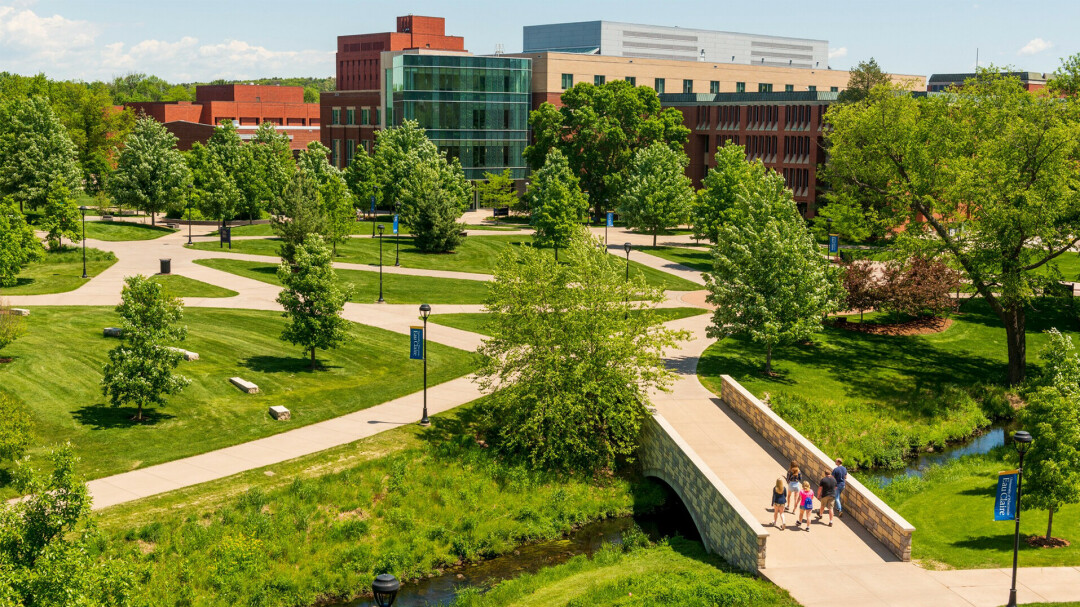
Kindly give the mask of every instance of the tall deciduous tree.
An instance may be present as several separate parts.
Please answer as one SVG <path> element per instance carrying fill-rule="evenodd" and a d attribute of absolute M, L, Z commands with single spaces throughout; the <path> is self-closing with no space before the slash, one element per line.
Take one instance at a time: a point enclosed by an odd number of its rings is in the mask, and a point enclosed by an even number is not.
<path fill-rule="evenodd" d="M 0 108 L 0 196 L 12 196 L 19 204 L 20 212 L 27 206 L 34 210 L 45 205 L 50 185 L 58 182 L 73 191 L 79 188 L 81 177 L 77 160 L 77 151 L 65 128 L 44 97 L 6 101 Z"/>
<path fill-rule="evenodd" d="M 64 185 L 56 183 L 50 187 L 40 227 L 48 233 L 46 239 L 51 250 L 59 250 L 62 246 L 62 238 L 68 238 L 73 244 L 81 241 L 80 221 L 81 215 L 74 198 Z"/>
<path fill-rule="evenodd" d="M 684 173 L 688 160 L 683 152 L 659 143 L 655 143 L 636 152 L 629 168 L 626 185 L 619 204 L 619 212 L 628 226 L 653 233 L 653 247 L 656 247 L 658 231 L 675 227 L 686 221 L 694 195 L 690 180 Z"/>
<path fill-rule="evenodd" d="M 324 221 L 322 235 L 332 244 L 334 256 L 336 254 L 336 245 L 348 238 L 355 216 L 352 195 L 342 175 L 342 171 L 331 165 L 326 158 L 330 150 L 317 142 L 311 142 L 300 154 L 298 160 L 299 171 L 309 176 L 319 189 Z"/>
<path fill-rule="evenodd" d="M 838 103 L 850 103 L 860 101 L 869 96 L 871 90 L 878 85 L 887 84 L 891 82 L 889 75 L 882 70 L 875 59 L 871 57 L 868 61 L 862 61 L 849 71 L 849 80 L 846 87 L 838 96 Z"/>
<path fill-rule="evenodd" d="M 196 142 L 183 158 L 191 171 L 195 204 L 203 215 L 220 221 L 222 225 L 236 216 L 237 209 L 243 198 L 234 181 L 228 174 L 215 155 L 205 146 Z"/>
<path fill-rule="evenodd" d="M 823 316 L 837 309 L 844 297 L 839 274 L 821 254 L 797 209 L 791 191 L 787 189 L 782 176 L 769 172 L 749 182 L 737 197 L 728 221 L 719 229 L 717 245 L 713 248 L 714 270 L 706 275 L 709 302 L 717 306 L 708 334 L 713 337 L 722 338 L 733 335 L 745 335 L 765 348 L 765 373 L 772 373 L 772 351 L 779 345 L 807 339 L 820 330 Z"/>
<path fill-rule="evenodd" d="M 43 253 L 42 247 L 33 230 L 16 207 L 14 198 L 9 196 L 0 200 L 0 287 L 11 287 L 17 285 L 17 276 L 27 263 L 40 259 Z"/>
<path fill-rule="evenodd" d="M 619 79 L 597 87 L 589 83 L 580 83 L 565 91 L 561 97 L 562 108 L 545 102 L 529 116 L 534 143 L 525 149 L 524 158 L 535 172 L 546 163 L 549 151 L 558 148 L 568 160 L 570 168 L 593 204 L 595 216 L 600 219 L 621 197 L 631 159 L 637 150 L 658 142 L 680 150 L 689 137 L 690 130 L 684 126 L 681 112 L 673 108 L 662 108 L 656 91 L 648 87 L 637 87 Z"/>
<path fill-rule="evenodd" d="M 315 178 L 306 172 L 296 171 L 286 188 L 281 199 L 279 213 L 271 218 L 271 226 L 282 242 L 279 252 L 280 258 L 290 264 L 294 262 L 297 248 L 310 236 L 324 233 L 326 229 L 326 220 L 320 192 Z"/>
<path fill-rule="evenodd" d="M 261 173 L 269 197 L 264 206 L 268 211 L 275 212 L 278 204 L 292 180 L 297 168 L 291 152 L 288 136 L 277 131 L 273 123 L 264 121 L 257 129 L 251 140 L 253 158 Z"/>
<path fill-rule="evenodd" d="M 483 181 L 477 184 L 479 204 L 484 207 L 499 208 L 506 207 L 516 211 L 525 209 L 520 209 L 520 199 L 514 185 L 510 169 L 505 169 L 501 174 L 496 174 L 485 172 Z"/>
<path fill-rule="evenodd" d="M 382 130 L 376 132 L 376 143 L 373 158 L 378 178 L 377 205 L 381 208 L 390 208 L 399 201 L 411 169 L 410 151 L 420 158 L 431 158 L 439 155 L 437 148 L 427 137 L 426 133 L 415 120 L 406 120 L 399 126 Z"/>
<path fill-rule="evenodd" d="M 289 320 L 280 338 L 310 351 L 310 368 L 316 368 L 316 348 L 325 350 L 338 347 L 346 338 L 348 323 L 341 315 L 345 303 L 349 297 L 349 293 L 339 288 L 331 263 L 331 253 L 322 240 L 321 236 L 313 235 L 297 248 L 293 263 L 282 261 L 276 274 L 284 286 L 277 299 L 284 309 L 284 314 Z"/>
<path fill-rule="evenodd" d="M 191 173 L 181 154 L 176 147 L 177 138 L 160 123 L 148 116 L 138 119 L 132 132 L 125 141 L 124 149 L 120 154 L 116 169 L 109 180 L 108 190 L 118 205 L 145 210 L 151 215 L 151 223 L 154 224 L 154 214 L 176 205 L 181 205 L 187 194 L 187 186 L 191 181 Z"/>
<path fill-rule="evenodd" d="M 256 162 L 254 146 L 243 144 L 236 127 L 232 121 L 224 121 L 216 127 L 206 144 L 206 148 L 233 184 L 240 197 L 235 202 L 236 213 L 245 216 L 250 220 L 257 219 L 262 211 L 268 208 L 271 196 L 266 171 L 269 167 Z"/>
<path fill-rule="evenodd" d="M 877 86 L 863 103 L 833 106 L 827 117 L 833 128 L 826 133 L 831 151 L 826 172 L 838 205 L 854 209 L 853 216 L 865 211 L 861 201 L 872 197 L 876 206 L 865 213 L 892 226 L 906 225 L 906 232 L 929 237 L 908 239 L 913 247 L 945 252 L 955 259 L 971 284 L 1005 325 L 1008 354 L 1008 382 L 1014 385 L 1024 380 L 1026 365 L 1026 306 L 1051 277 L 1045 270 L 1056 265 L 1055 259 L 1080 241 L 1080 127 L 1080 106 L 1075 98 L 1060 99 L 1025 90 L 1020 80 L 987 69 L 948 96 L 917 98 L 895 87 Z"/>
<path fill-rule="evenodd" d="M 506 454 L 523 457 L 545 468 L 595 471 L 611 467 L 632 455 L 647 408 L 649 388 L 668 386 L 673 376 L 664 364 L 663 351 L 687 335 L 664 328 L 653 310 L 664 299 L 661 290 L 647 286 L 641 276 L 626 282 L 622 262 L 599 247 L 597 241 L 579 229 L 579 236 L 569 243 L 563 264 L 530 246 L 512 247 L 498 262 L 486 305 L 490 312 L 489 335 L 479 350 L 483 360 L 477 377 L 486 393 L 486 431 L 496 448 Z"/>
<path fill-rule="evenodd" d="M 715 156 L 716 165 L 708 171 L 691 209 L 691 222 L 695 239 L 705 239 L 714 244 L 717 242 L 719 230 L 725 221 L 725 214 L 734 204 L 739 193 L 751 179 L 758 178 L 765 173 L 764 165 L 758 160 L 752 163 L 747 162 L 744 146 L 729 143 L 717 149 Z"/>
<path fill-rule="evenodd" d="M 536 230 L 534 240 L 539 246 L 567 247 L 574 234 L 578 232 L 589 208 L 588 196 L 581 191 L 578 178 L 573 173 L 565 156 L 557 149 L 552 149 L 548 154 L 548 159 L 540 169 L 534 173 L 526 195 L 531 213 L 529 222 Z"/>
<path fill-rule="evenodd" d="M 190 382 L 186 377 L 172 373 L 182 359 L 182 353 L 168 346 L 186 338 L 186 327 L 176 325 L 183 319 L 183 306 L 179 300 L 166 294 L 162 285 L 141 275 L 135 275 L 125 279 L 121 302 L 116 309 L 121 318 L 121 343 L 109 353 L 101 384 L 103 392 L 113 406 L 137 405 L 136 421 L 142 421 L 144 406 L 165 406 L 167 396 L 180 392 Z"/>
<path fill-rule="evenodd" d="M 355 205 L 359 208 L 367 210 L 372 196 L 375 196 L 379 186 L 379 177 L 374 158 L 362 150 L 358 150 L 350 164 L 342 173 L 353 199 Z"/>
<path fill-rule="evenodd" d="M 1051 90 L 1058 94 L 1074 97 L 1080 95 L 1080 53 L 1062 59 L 1062 64 L 1058 70 L 1056 70 L 1048 85 Z"/>

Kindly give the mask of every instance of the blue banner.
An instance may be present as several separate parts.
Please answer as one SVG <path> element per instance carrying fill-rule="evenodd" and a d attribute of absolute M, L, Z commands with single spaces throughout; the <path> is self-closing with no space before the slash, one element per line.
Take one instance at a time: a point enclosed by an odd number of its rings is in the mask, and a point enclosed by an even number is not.
<path fill-rule="evenodd" d="M 998 478 L 994 516 L 994 521 L 1015 521 L 1016 513 L 1018 471 L 1010 471 L 1000 472 Z"/>
<path fill-rule="evenodd" d="M 397 214 L 396 213 L 393 217 L 393 234 L 397 235 L 399 232 L 399 219 Z"/>
<path fill-rule="evenodd" d="M 410 359 L 420 360 L 424 359 L 424 331 L 423 327 L 412 326 L 410 329 Z"/>
<path fill-rule="evenodd" d="M 829 234 L 829 253 L 834 254 L 838 253 L 838 235 L 834 234 Z"/>
<path fill-rule="evenodd" d="M 373 215 L 375 212 L 375 202 L 376 198 L 374 194 L 370 196 L 370 211 Z"/>
<path fill-rule="evenodd" d="M 607 227 L 613 227 L 613 212 L 609 211 L 608 213 L 607 211 Z"/>

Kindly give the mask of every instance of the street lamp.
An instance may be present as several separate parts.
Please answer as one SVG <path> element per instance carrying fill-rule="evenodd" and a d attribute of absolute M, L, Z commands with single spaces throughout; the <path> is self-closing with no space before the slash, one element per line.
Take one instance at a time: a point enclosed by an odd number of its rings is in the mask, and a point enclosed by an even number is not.
<path fill-rule="evenodd" d="M 400 229 L 399 220 L 399 203 L 395 202 L 394 211 L 394 219 L 395 250 L 395 267 L 400 266 L 400 237 L 399 233 Z"/>
<path fill-rule="evenodd" d="M 1013 433 L 1014 446 L 1019 456 L 1019 464 L 1017 472 L 1017 500 L 1015 514 L 1014 549 L 1012 572 L 1012 582 L 1007 607 L 1017 607 L 1016 590 L 1020 521 L 1023 462 L 1024 456 L 1032 444 L 1032 436 L 1026 431 L 1020 430 Z"/>
<path fill-rule="evenodd" d="M 372 194 L 371 199 L 371 205 L 370 209 L 372 216 L 372 229 L 373 227 L 372 237 L 375 237 L 376 223 L 377 219 L 376 206 L 376 200 L 379 190 L 377 186 L 374 189 L 375 193 Z"/>
<path fill-rule="evenodd" d="M 419 424 L 422 426 L 430 426 L 430 422 L 427 409 L 427 397 L 426 393 L 427 387 L 427 354 L 426 350 L 427 332 L 426 330 L 428 318 L 431 312 L 431 306 L 425 303 L 420 306 L 420 312 L 424 322 L 423 338 L 423 414 Z"/>
<path fill-rule="evenodd" d="M 188 241 L 187 243 L 189 246 L 192 245 L 192 230 L 190 213 L 192 204 L 191 197 L 193 190 L 193 184 L 188 184 L 188 199 L 186 207 L 186 211 L 189 229 Z"/>
<path fill-rule="evenodd" d="M 391 574 L 383 574 L 377 575 L 372 584 L 372 590 L 375 602 L 378 607 L 391 607 L 395 600 L 400 587 L 400 582 Z"/>
<path fill-rule="evenodd" d="M 632 246 L 629 242 L 624 243 L 624 248 L 626 255 L 626 276 L 625 278 L 627 283 L 629 280 L 629 263 L 630 259 L 629 259 Z"/>
<path fill-rule="evenodd" d="M 79 208 L 82 218 L 82 255 L 83 267 L 82 278 L 87 279 L 88 278 L 86 266 L 86 245 L 85 222 L 86 211 L 90 208 L 86 206 L 80 206 Z"/>
<path fill-rule="evenodd" d="M 376 303 L 384 303 L 383 292 L 383 260 L 382 237 L 384 230 L 384 226 L 380 224 L 376 227 L 378 228 L 379 254 L 379 297 Z"/>

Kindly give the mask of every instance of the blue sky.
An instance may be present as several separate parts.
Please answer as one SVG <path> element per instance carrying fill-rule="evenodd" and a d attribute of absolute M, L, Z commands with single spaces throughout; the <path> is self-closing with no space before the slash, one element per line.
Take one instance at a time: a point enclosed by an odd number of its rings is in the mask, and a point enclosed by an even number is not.
<path fill-rule="evenodd" d="M 54 78 L 105 79 L 131 72 L 152 73 L 172 81 L 281 76 L 331 76 L 334 71 L 333 55 L 336 35 L 394 30 L 396 16 L 411 13 L 446 17 L 448 34 L 465 36 L 466 48 L 475 53 L 491 53 L 500 42 L 508 53 L 520 50 L 522 25 L 599 19 L 812 38 L 829 39 L 832 68 L 843 69 L 872 56 L 888 71 L 922 75 L 973 70 L 977 48 L 981 65 L 993 64 L 1049 73 L 1060 64 L 1060 58 L 1080 52 L 1080 3 L 1073 0 L 899 0 L 708 1 L 690 0 L 544 0 L 537 2 L 422 0 L 187 0 L 181 3 L 143 0 L 0 0 L 0 70 L 28 74 L 43 72 Z"/>

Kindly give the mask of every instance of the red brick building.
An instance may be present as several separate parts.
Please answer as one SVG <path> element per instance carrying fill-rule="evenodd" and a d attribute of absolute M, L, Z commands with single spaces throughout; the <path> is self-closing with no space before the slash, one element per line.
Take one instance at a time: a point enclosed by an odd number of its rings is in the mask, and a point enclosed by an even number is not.
<path fill-rule="evenodd" d="M 380 62 L 381 52 L 421 49 L 428 50 L 465 52 L 464 39 L 458 36 L 445 36 L 445 18 L 409 15 L 398 17 L 396 32 L 390 32 L 339 36 L 336 57 L 337 90 L 320 94 L 321 141 L 331 150 L 331 161 L 334 166 L 346 167 L 359 147 L 371 151 L 382 117 L 380 113 L 380 92 L 382 80 Z"/>
<path fill-rule="evenodd" d="M 125 104 L 139 114 L 145 114 L 161 122 L 179 138 L 178 148 L 187 151 L 195 141 L 206 142 L 216 125 L 227 119 L 236 124 L 242 139 L 249 139 L 260 124 L 267 122 L 274 124 L 276 129 L 289 137 L 291 150 L 302 150 L 310 142 L 319 140 L 320 121 L 318 104 L 303 102 L 303 87 L 268 85 L 206 85 L 196 87 L 196 100 L 192 102 L 140 102 Z"/>

